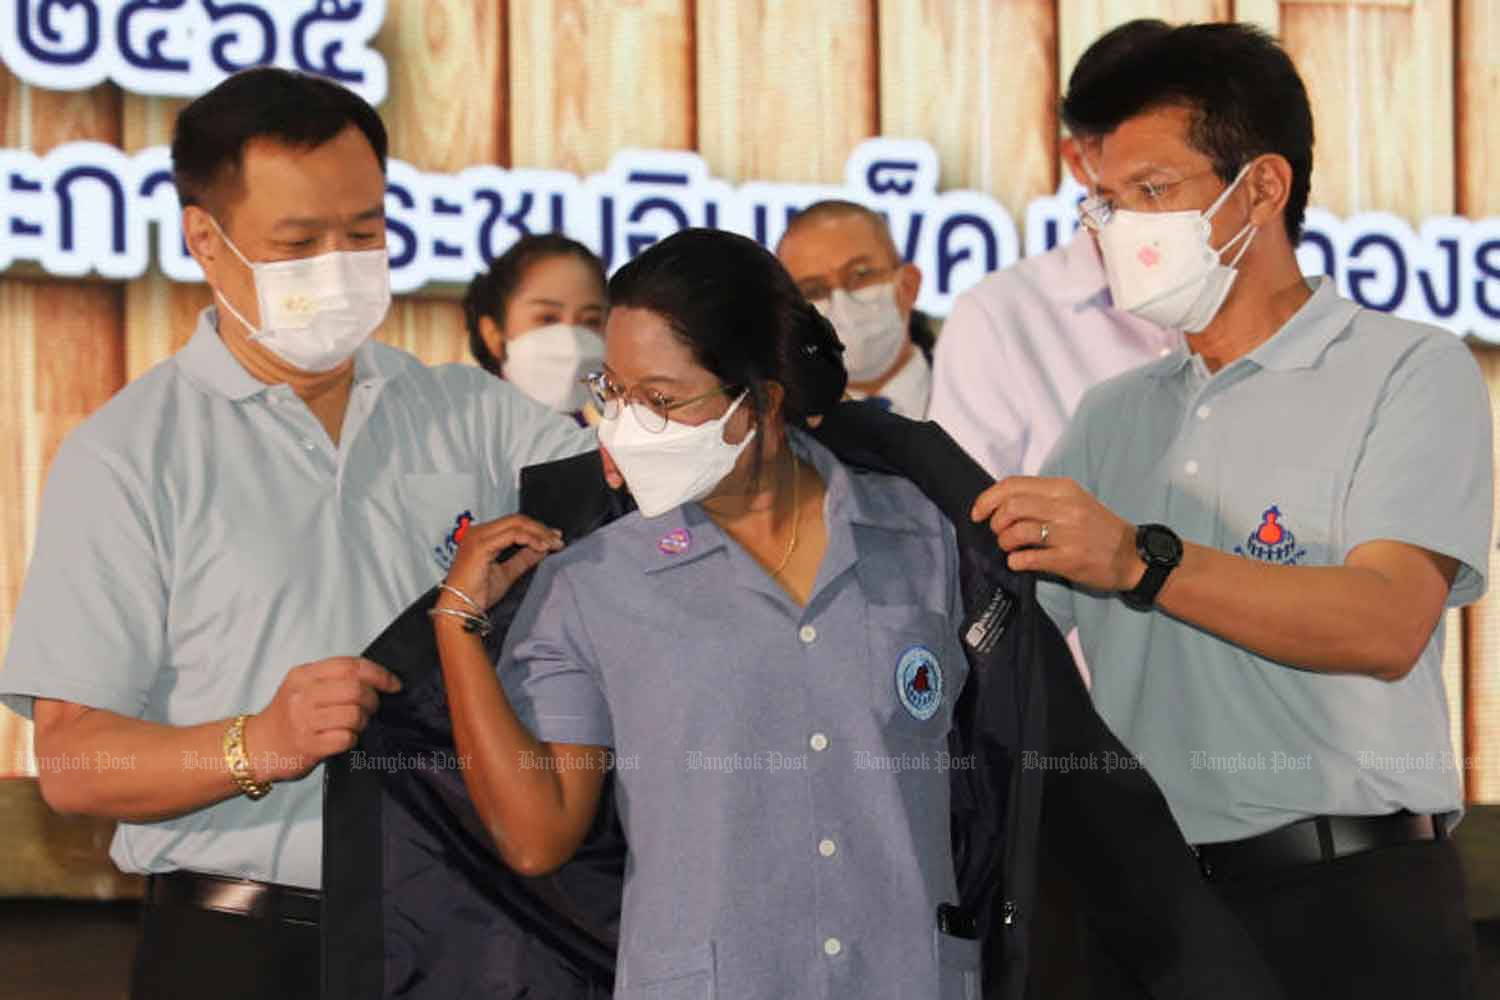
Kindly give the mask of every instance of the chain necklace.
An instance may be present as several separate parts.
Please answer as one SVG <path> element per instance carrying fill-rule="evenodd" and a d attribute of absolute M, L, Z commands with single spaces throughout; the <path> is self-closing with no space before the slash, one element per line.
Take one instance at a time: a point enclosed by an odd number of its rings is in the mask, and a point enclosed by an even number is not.
<path fill-rule="evenodd" d="M 798 472 L 796 456 L 792 453 L 791 458 L 793 479 L 792 490 L 794 514 L 790 538 L 786 551 L 781 560 L 771 575 L 778 578 L 787 566 L 794 552 L 798 538 L 798 528 L 800 520 L 800 500 L 799 496 L 800 478 Z"/>

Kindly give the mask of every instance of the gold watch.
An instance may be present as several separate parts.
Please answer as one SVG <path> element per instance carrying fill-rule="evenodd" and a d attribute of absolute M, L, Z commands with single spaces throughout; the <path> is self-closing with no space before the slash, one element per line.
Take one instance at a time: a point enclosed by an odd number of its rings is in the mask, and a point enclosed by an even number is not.
<path fill-rule="evenodd" d="M 252 800 L 259 800 L 269 793 L 272 787 L 270 782 L 257 782 L 245 747 L 244 736 L 244 728 L 247 716 L 240 713 L 231 723 L 225 732 L 222 741 L 223 752 L 230 776 L 242 792 Z"/>

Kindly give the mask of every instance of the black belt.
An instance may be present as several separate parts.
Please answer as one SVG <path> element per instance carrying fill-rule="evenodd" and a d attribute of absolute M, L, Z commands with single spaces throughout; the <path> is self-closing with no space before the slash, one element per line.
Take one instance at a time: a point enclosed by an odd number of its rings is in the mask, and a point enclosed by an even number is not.
<path fill-rule="evenodd" d="M 172 904 L 184 905 L 263 920 L 317 926 L 320 922 L 322 896 L 319 891 L 289 886 L 180 870 L 165 874 L 154 874 L 149 877 L 146 890 L 146 902 L 153 905 Z"/>
<path fill-rule="evenodd" d="M 1399 812 L 1382 816 L 1319 816 L 1296 822 L 1256 836 L 1236 841 L 1198 845 L 1193 848 L 1204 877 L 1211 880 L 1236 880 L 1283 869 L 1325 862 L 1360 853 L 1419 841 L 1440 840 L 1446 836 L 1445 817 Z"/>

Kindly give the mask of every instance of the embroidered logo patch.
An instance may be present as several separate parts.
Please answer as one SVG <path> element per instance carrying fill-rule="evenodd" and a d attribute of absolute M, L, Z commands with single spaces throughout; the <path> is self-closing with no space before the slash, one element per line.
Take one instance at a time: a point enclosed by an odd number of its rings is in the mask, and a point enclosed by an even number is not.
<path fill-rule="evenodd" d="M 907 649 L 899 659 L 895 672 L 895 683 L 899 699 L 902 705 L 911 716 L 919 721 L 927 721 L 935 715 L 942 701 L 942 672 L 936 656 L 927 647 L 918 645 Z"/>
<path fill-rule="evenodd" d="M 658 550 L 664 555 L 675 555 L 683 553 L 691 546 L 692 540 L 691 532 L 685 528 L 678 528 L 661 537 L 658 542 Z"/>
<path fill-rule="evenodd" d="M 1237 555 L 1279 565 L 1295 565 L 1307 554 L 1306 549 L 1299 547 L 1295 535 L 1281 520 L 1282 514 L 1277 506 L 1273 505 L 1263 512 L 1261 523 L 1250 535 L 1243 546 L 1237 546 L 1233 552 Z"/>
<path fill-rule="evenodd" d="M 445 572 L 450 568 L 458 547 L 468 527 L 474 522 L 472 511 L 466 510 L 454 517 L 453 526 L 446 535 L 441 544 L 433 548 L 432 553 L 436 562 Z"/>

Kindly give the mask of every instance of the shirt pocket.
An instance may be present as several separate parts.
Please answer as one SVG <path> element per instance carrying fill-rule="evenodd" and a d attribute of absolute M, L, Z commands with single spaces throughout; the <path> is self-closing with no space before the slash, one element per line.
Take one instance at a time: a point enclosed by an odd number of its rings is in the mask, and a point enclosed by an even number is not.
<path fill-rule="evenodd" d="M 872 705 L 877 721 L 886 735 L 892 739 L 917 742 L 936 742 L 945 739 L 951 727 L 952 707 L 967 670 L 949 634 L 956 628 L 947 617 L 925 609 L 870 605 L 867 635 Z"/>
<path fill-rule="evenodd" d="M 659 953 L 641 953 L 630 956 L 628 964 L 629 984 L 620 986 L 615 1000 L 714 1000 L 716 993 L 713 943 L 709 942 L 679 951 Z"/>
<path fill-rule="evenodd" d="M 438 474 L 407 474 L 400 478 L 400 496 L 406 527 L 419 541 L 424 550 L 430 553 L 436 566 L 445 572 L 450 566 L 464 532 L 470 524 L 480 519 L 477 477 L 469 473 L 442 473 Z"/>
<path fill-rule="evenodd" d="M 934 934 L 939 986 L 938 995 L 941 1000 L 980 1000 L 980 946 L 978 940 L 955 937 L 935 928 Z"/>
<path fill-rule="evenodd" d="M 1280 466 L 1258 476 L 1244 487 L 1225 493 L 1220 506 L 1221 548 L 1231 553 L 1273 565 L 1328 565 L 1340 562 L 1335 522 L 1338 476 L 1333 470 L 1314 466 Z"/>

